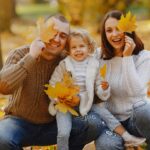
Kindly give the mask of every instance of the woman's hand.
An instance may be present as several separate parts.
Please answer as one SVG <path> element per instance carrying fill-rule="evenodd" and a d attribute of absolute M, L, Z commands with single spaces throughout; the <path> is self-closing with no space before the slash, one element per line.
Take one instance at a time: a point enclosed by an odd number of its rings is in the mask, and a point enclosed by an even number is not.
<path fill-rule="evenodd" d="M 125 45 L 123 53 L 124 58 L 126 56 L 131 56 L 133 52 L 136 45 L 135 44 L 132 38 L 128 37 L 130 36 L 125 35 Z"/>
<path fill-rule="evenodd" d="M 107 90 L 109 86 L 108 82 L 106 81 L 102 81 L 101 84 L 101 86 L 103 90 Z"/>

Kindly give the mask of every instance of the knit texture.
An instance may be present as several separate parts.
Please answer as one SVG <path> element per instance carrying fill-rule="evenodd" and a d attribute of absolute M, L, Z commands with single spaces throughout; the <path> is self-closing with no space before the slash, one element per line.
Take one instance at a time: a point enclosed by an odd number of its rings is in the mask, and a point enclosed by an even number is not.
<path fill-rule="evenodd" d="M 127 57 L 115 57 L 109 60 L 104 60 L 100 63 L 108 65 L 107 66 L 107 73 L 106 80 L 108 81 L 111 88 L 110 99 L 106 102 L 106 106 L 115 117 L 121 121 L 125 120 L 130 117 L 132 110 L 133 104 L 134 104 L 139 101 L 143 100 L 147 100 L 146 97 L 146 92 L 147 84 L 150 80 L 150 68 L 149 70 L 150 62 L 150 52 L 145 50 L 142 50 L 138 55 L 134 55 Z"/>
<path fill-rule="evenodd" d="M 29 50 L 29 46 L 24 46 L 11 52 L 1 72 L 0 73 L 0 92 L 4 94 L 11 94 L 8 104 L 5 108 L 6 117 L 7 115 L 11 115 L 19 117 L 20 117 L 34 123 L 47 123 L 53 120 L 53 117 L 49 115 L 48 110 L 49 100 L 47 96 L 44 91 L 45 87 L 43 86 L 48 83 L 49 80 L 52 73 L 59 61 L 59 59 L 51 61 L 48 61 L 41 57 L 37 60 L 34 59 L 28 54 Z"/>
<path fill-rule="evenodd" d="M 70 57 L 72 63 L 74 68 L 74 74 L 75 84 L 79 86 L 80 88 L 80 92 L 86 91 L 86 71 L 88 63 L 88 58 L 83 61 L 79 62 L 81 61 L 76 61 Z"/>
<path fill-rule="evenodd" d="M 87 67 L 85 69 L 87 70 L 81 70 L 84 72 L 86 71 L 85 77 L 84 81 L 85 79 L 85 89 L 82 89 L 85 91 L 81 91 L 80 94 L 80 101 L 79 110 L 83 110 L 82 111 L 82 113 L 80 112 L 82 115 L 84 111 L 84 115 L 88 113 L 91 108 L 92 104 L 93 104 L 94 90 L 96 85 L 95 84 L 95 80 L 99 70 L 99 64 L 98 60 L 93 57 L 90 56 L 87 61 L 88 65 L 86 65 L 86 60 L 84 65 L 84 63 L 80 66 L 85 67 L 83 66 Z M 75 77 L 77 74 L 80 75 L 76 72 L 75 74 L 75 70 L 74 63 L 72 63 L 72 62 L 69 56 L 62 60 L 56 68 L 52 76 L 51 77 L 49 84 L 53 85 L 57 84 L 55 83 L 62 80 L 64 72 L 69 71 L 72 75 L 73 78 L 77 78 Z M 81 83 L 84 83 L 84 82 L 82 79 L 83 82 L 79 82 Z"/>

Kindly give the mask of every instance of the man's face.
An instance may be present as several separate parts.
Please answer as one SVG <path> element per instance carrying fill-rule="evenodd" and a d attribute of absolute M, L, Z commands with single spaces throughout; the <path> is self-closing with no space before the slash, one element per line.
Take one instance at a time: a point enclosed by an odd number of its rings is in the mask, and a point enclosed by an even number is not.
<path fill-rule="evenodd" d="M 49 43 L 45 43 L 46 45 L 46 49 L 44 49 L 44 52 L 48 55 L 54 56 L 55 57 L 59 55 L 65 47 L 66 43 L 69 33 L 69 28 L 70 28 L 68 23 L 63 22 L 58 19 L 54 18 L 51 18 L 53 22 L 54 26 L 53 24 L 54 31 L 55 29 L 56 33 L 53 37 L 53 38 L 49 40 Z"/>

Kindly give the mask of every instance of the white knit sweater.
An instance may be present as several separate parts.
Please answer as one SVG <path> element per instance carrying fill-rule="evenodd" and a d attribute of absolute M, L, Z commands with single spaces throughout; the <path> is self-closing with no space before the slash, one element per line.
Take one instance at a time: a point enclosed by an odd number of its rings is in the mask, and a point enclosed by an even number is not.
<path fill-rule="evenodd" d="M 88 64 L 89 58 L 88 58 L 83 61 L 77 61 L 70 57 L 69 57 L 71 62 L 74 69 L 74 76 L 75 84 L 79 86 L 80 88 L 80 92 L 82 92 L 86 91 L 86 72 Z"/>
<path fill-rule="evenodd" d="M 88 57 L 87 60 L 86 60 L 81 63 L 80 61 L 79 64 L 81 68 L 86 67 L 82 70 L 81 74 L 82 72 L 83 77 L 85 77 L 86 78 L 82 80 L 82 78 L 78 83 L 78 85 L 83 86 L 85 86 L 85 88 L 82 88 L 80 94 L 80 103 L 79 110 L 82 116 L 86 115 L 88 113 L 92 106 L 93 102 L 95 85 L 96 77 L 99 71 L 99 61 L 93 57 Z M 54 72 L 53 73 L 49 82 L 51 85 L 55 85 L 56 83 L 57 82 L 62 80 L 64 72 L 68 71 L 71 72 L 73 78 L 76 79 L 76 75 L 77 76 L 80 74 L 76 72 L 78 70 L 76 70 L 77 68 L 73 65 L 75 65 L 75 61 L 73 62 L 69 55 L 68 57 L 67 57 L 59 63 L 60 64 L 56 67 Z M 54 104 L 52 100 L 49 106 L 49 111 L 51 115 L 55 115 L 56 114 L 56 110 L 52 107 L 54 107 L 53 104 Z M 77 66 L 77 61 L 76 64 Z"/>
<path fill-rule="evenodd" d="M 110 112 L 119 120 L 121 121 L 125 120 L 130 117 L 132 109 L 133 104 L 141 100 L 147 100 L 146 97 L 146 90 L 148 81 L 150 81 L 150 51 L 144 50 L 137 55 L 133 55 L 128 57 L 113 57 L 112 59 L 108 60 L 103 60 L 102 59 L 101 64 L 106 64 L 107 66 L 107 73 L 106 80 L 108 81 L 111 88 L 110 95 L 111 95 L 108 101 L 106 102 L 105 103 Z"/>

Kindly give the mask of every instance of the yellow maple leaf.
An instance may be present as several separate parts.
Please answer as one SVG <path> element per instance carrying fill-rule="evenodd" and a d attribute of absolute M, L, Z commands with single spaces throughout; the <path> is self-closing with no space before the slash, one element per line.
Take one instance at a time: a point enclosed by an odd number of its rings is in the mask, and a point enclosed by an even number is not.
<path fill-rule="evenodd" d="M 62 80 L 63 84 L 64 84 L 68 87 L 73 85 L 74 83 L 74 81 L 70 72 L 68 71 L 64 73 L 63 78 L 63 82 Z"/>
<path fill-rule="evenodd" d="M 69 111 L 72 115 L 78 116 L 78 113 L 72 108 L 64 103 L 62 103 L 58 102 L 55 106 L 55 108 L 61 112 L 65 113 Z"/>
<path fill-rule="evenodd" d="M 46 21 L 44 21 L 46 20 L 42 17 L 38 19 L 36 25 L 37 23 L 37 28 L 40 39 L 44 42 L 48 43 L 50 39 L 54 37 L 54 36 L 57 32 L 54 28 L 54 24 L 51 18 Z"/>
<path fill-rule="evenodd" d="M 79 92 L 80 91 L 79 86 L 74 85 L 74 81 L 68 72 L 65 72 L 63 78 L 61 82 L 56 82 L 55 86 L 52 86 L 48 84 L 45 85 L 46 88 L 47 86 L 47 90 L 45 90 L 45 93 L 50 97 L 54 99 L 55 99 L 56 97 L 57 101 L 56 103 L 60 103 L 59 104 L 56 108 L 60 109 L 60 111 L 64 112 L 64 113 L 68 111 L 73 114 L 76 115 L 76 113 L 74 112 L 72 107 L 77 106 L 79 103 L 79 97 L 77 95 Z M 66 105 L 68 106 L 66 108 L 65 104 Z M 64 105 L 65 107 L 63 108 Z"/>
<path fill-rule="evenodd" d="M 48 84 L 46 84 L 45 87 L 47 87 L 47 90 L 44 90 L 47 95 L 52 98 L 54 98 L 58 97 L 58 91 L 57 93 L 58 90 L 54 87 Z"/>
<path fill-rule="evenodd" d="M 136 16 L 131 14 L 130 10 L 126 15 L 127 16 L 122 15 L 121 18 L 118 23 L 118 26 L 117 26 L 120 31 L 125 32 L 131 33 L 131 32 L 135 31 L 136 27 L 137 27 L 136 22 Z"/>
<path fill-rule="evenodd" d="M 63 78 L 61 83 L 66 87 L 70 88 L 70 95 L 74 95 L 78 93 L 80 89 L 79 90 L 79 86 L 77 86 L 73 83 L 75 82 L 73 78 L 72 77 L 71 73 L 67 71 L 67 72 L 64 73 Z"/>
<path fill-rule="evenodd" d="M 100 75 L 102 78 L 104 80 L 106 76 L 107 69 L 107 65 L 105 64 L 104 63 L 103 67 L 100 68 Z"/>
<path fill-rule="evenodd" d="M 26 44 L 27 43 L 30 43 L 38 37 L 37 30 L 38 29 L 34 26 L 29 26 L 31 27 L 27 27 L 29 28 L 24 32 L 21 34 L 25 39 Z"/>
<path fill-rule="evenodd" d="M 4 112 L 0 110 L 0 118 L 2 118 L 3 117 L 5 113 Z"/>
<path fill-rule="evenodd" d="M 58 83 L 54 86 L 56 87 L 54 87 L 50 85 L 46 86 L 48 87 L 46 91 L 45 89 L 45 92 L 48 96 L 52 98 L 63 99 L 69 97 L 70 93 L 69 94 L 69 89 L 64 86 L 61 84 Z"/>

